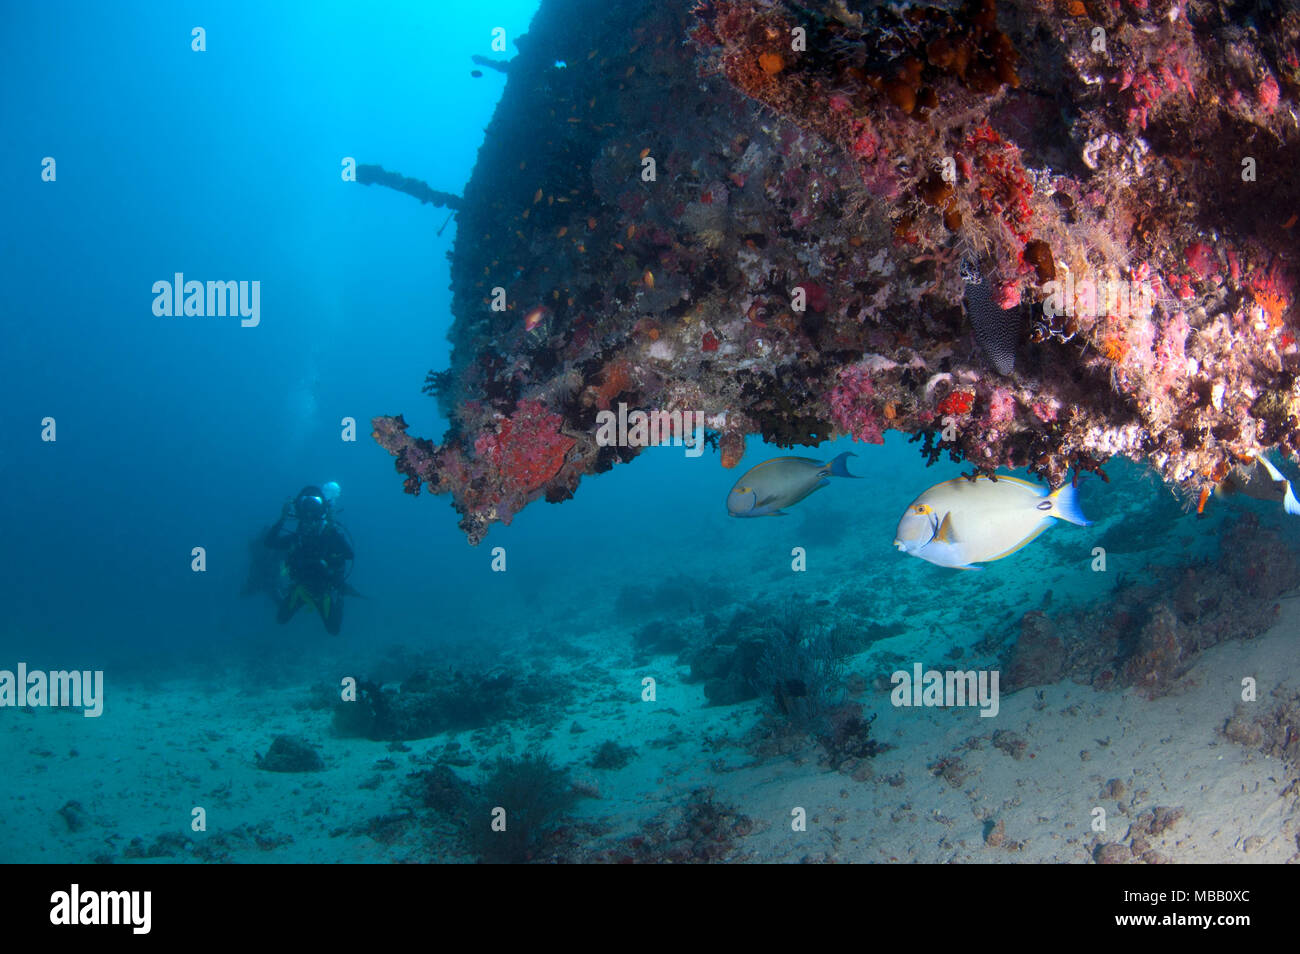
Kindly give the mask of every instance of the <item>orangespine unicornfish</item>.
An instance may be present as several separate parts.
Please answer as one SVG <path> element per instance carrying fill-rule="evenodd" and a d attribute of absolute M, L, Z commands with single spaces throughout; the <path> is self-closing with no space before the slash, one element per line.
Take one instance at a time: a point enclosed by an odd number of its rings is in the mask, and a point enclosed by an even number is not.
<path fill-rule="evenodd" d="M 901 551 L 937 565 L 962 569 L 977 569 L 971 564 L 998 560 L 1013 553 L 1034 540 L 1058 518 L 1082 526 L 1091 525 L 1080 509 L 1076 488 L 1068 483 L 1050 494 L 1046 488 L 1015 477 L 979 475 L 973 481 L 963 476 L 933 486 L 911 503 L 899 523 L 894 544 Z"/>
<path fill-rule="evenodd" d="M 1272 463 L 1262 456 L 1247 459 L 1231 469 L 1226 477 L 1216 487 L 1216 492 L 1223 496 L 1240 493 L 1253 498 L 1281 504 L 1287 514 L 1300 515 L 1300 503 L 1294 495 L 1291 483 Z"/>
<path fill-rule="evenodd" d="M 855 478 L 847 469 L 846 458 L 857 455 L 846 451 L 828 462 L 808 458 L 792 457 L 776 458 L 757 465 L 743 475 L 729 493 L 727 499 L 728 514 L 737 517 L 754 517 L 785 514 L 783 509 L 797 503 L 828 483 L 831 476 Z"/>

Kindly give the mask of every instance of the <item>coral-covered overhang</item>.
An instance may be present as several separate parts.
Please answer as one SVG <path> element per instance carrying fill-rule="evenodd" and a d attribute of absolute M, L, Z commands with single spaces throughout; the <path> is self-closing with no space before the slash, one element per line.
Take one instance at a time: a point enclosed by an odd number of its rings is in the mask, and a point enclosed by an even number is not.
<path fill-rule="evenodd" d="M 516 58 L 458 214 L 453 280 L 452 366 L 429 381 L 453 427 L 439 444 L 408 437 L 401 418 L 376 418 L 376 439 L 394 454 L 408 492 L 451 493 L 471 542 L 534 499 L 566 500 L 582 476 L 633 458 L 639 449 L 600 446 L 596 415 L 612 407 L 703 411 L 726 465 L 738 461 L 748 434 L 786 445 L 814 445 L 840 433 L 875 442 L 890 428 L 923 437 L 926 453 L 969 459 L 979 469 L 1026 465 L 1054 484 L 1117 453 L 1145 461 L 1193 497 L 1238 455 L 1300 448 L 1294 235 L 1300 234 L 1300 138 L 1293 109 L 1300 82 L 1300 13 L 1262 7 L 1251 23 L 1234 22 L 1230 5 L 1149 0 L 1110 3 L 972 0 L 933 7 L 721 0 L 598 4 L 589 0 L 545 0 Z M 972 300 L 986 329 L 980 349 L 972 332 Z M 971 298 L 972 268 L 985 289 Z"/>

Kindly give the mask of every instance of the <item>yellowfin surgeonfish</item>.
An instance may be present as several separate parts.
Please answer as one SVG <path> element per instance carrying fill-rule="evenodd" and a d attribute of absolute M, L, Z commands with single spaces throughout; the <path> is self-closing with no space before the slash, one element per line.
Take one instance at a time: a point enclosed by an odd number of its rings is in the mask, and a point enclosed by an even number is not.
<path fill-rule="evenodd" d="M 1294 495 L 1290 481 L 1270 462 L 1262 456 L 1258 456 L 1234 467 L 1216 487 L 1216 492 L 1223 496 L 1240 493 L 1253 498 L 1282 504 L 1286 513 L 1300 516 L 1300 503 Z"/>
<path fill-rule="evenodd" d="M 999 476 L 995 481 L 981 474 L 974 481 L 961 477 L 935 485 L 918 497 L 909 507 L 899 523 L 894 543 L 901 551 L 941 566 L 964 569 L 977 569 L 970 564 L 997 560 L 1012 554 L 1039 536 L 1057 518 L 1082 526 L 1090 526 L 1079 506 L 1076 488 L 1068 484 L 1050 493 L 1042 486 L 1009 476 Z"/>
<path fill-rule="evenodd" d="M 784 508 L 799 502 L 818 489 L 828 484 L 831 476 L 854 478 L 846 466 L 846 458 L 857 455 L 846 451 L 827 463 L 810 458 L 790 457 L 776 458 L 757 465 L 745 473 L 728 494 L 727 507 L 729 514 L 736 517 L 756 517 L 770 515 L 785 515 Z"/>

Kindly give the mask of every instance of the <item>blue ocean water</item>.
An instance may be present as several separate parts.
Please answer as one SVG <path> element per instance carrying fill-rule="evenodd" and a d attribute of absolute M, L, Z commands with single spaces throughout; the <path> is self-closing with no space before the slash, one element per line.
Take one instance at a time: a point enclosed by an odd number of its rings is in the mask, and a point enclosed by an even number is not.
<path fill-rule="evenodd" d="M 73 3 L 60 12 L 17 7 L 6 14 L 5 177 L 6 260 L 11 307 L 4 379 L 7 499 L 23 502 L 9 522 L 12 600 L 5 635 L 23 645 L 36 633 L 48 649 L 183 651 L 186 646 L 239 641 L 257 617 L 225 599 L 231 581 L 242 576 L 246 538 L 304 484 L 339 481 L 371 589 L 422 593 L 419 606 L 452 605 L 471 577 L 465 564 L 436 558 L 465 548 L 443 508 L 394 495 L 390 462 L 368 439 L 372 414 L 402 410 L 415 427 L 441 434 L 433 403 L 417 396 L 424 373 L 447 362 L 447 252 L 456 226 L 435 237 L 444 216 L 401 195 L 341 181 L 343 157 L 376 158 L 454 191 L 465 181 L 504 78 L 470 78 L 469 50 L 485 48 L 496 25 L 518 36 L 535 7 L 509 3 L 478 13 L 455 5 L 413 3 L 380 17 L 358 17 L 349 5 L 176 4 L 165 14 L 152 2 L 114 7 Z M 262 321 L 255 329 L 227 319 L 154 318 L 151 285 L 178 272 L 201 280 L 260 280 Z M 189 572 L 189 550 L 198 544 L 211 554 L 206 576 Z M 356 443 L 339 441 L 342 417 L 359 421 Z M 56 419 L 58 443 L 40 442 L 40 420 Z M 207 52 L 191 52 L 191 28 L 207 29 Z M 41 182 L 41 159 L 57 161 L 57 182 Z M 54 605 L 62 625 L 49 629 Z"/>
<path fill-rule="evenodd" d="M 348 801 L 390 751 L 385 741 L 339 739 L 327 711 L 299 706 L 313 684 L 381 672 L 400 682 L 394 657 L 504 668 L 554 703 L 538 715 L 410 742 L 399 775 L 428 766 L 451 741 L 473 754 L 457 771 L 482 782 L 497 756 L 544 752 L 602 793 L 578 811 L 621 832 L 725 779 L 734 810 L 758 818 L 771 807 L 757 793 L 799 777 L 798 766 L 770 764 L 728 776 L 711 763 L 750 764 L 741 739 L 769 715 L 766 698 L 711 708 L 680 660 L 634 658 L 631 636 L 648 625 L 687 627 L 692 637 L 746 609 L 768 614 L 791 604 L 829 605 L 850 628 L 889 627 L 888 664 L 850 661 L 883 727 L 902 718 L 866 686 L 897 665 L 961 658 L 992 666 L 997 654 L 977 646 L 991 631 L 1012 638 L 1030 609 L 1104 606 L 1119 576 L 1142 577 L 1152 565 L 1216 559 L 1227 508 L 1199 521 L 1174 502 L 1169 519 L 1095 569 L 1097 539 L 1173 499 L 1137 466 L 1116 461 L 1081 490 L 1095 528 L 1057 525 L 1032 546 L 977 573 L 958 573 L 901 555 L 890 545 L 900 514 L 922 490 L 963 471 L 956 463 L 927 467 L 915 444 L 892 432 L 882 447 L 841 440 L 806 453 L 825 460 L 848 449 L 858 481 L 834 480 L 782 519 L 731 520 L 722 502 L 740 472 L 782 451 L 753 439 L 737 470 L 666 447 L 584 482 L 573 501 L 533 505 L 471 549 L 446 499 L 404 495 L 390 456 L 368 437 L 373 415 L 403 413 L 415 433 L 440 435 L 447 425 L 419 384 L 449 360 L 448 263 L 456 221 L 397 192 L 343 181 L 343 160 L 382 164 L 454 193 L 464 186 L 505 79 L 497 73 L 471 77 L 471 54 L 489 55 L 493 27 L 521 36 L 536 4 L 410 3 L 376 15 L 351 4 L 78 4 L 12 7 L 0 36 L 4 263 L 7 317 L 0 408 L 6 442 L 0 465 L 5 612 L 0 619 L 0 668 L 104 670 L 104 714 L 96 720 L 0 707 L 0 748 L 27 788 L 0 796 L 0 861 L 131 860 L 169 829 L 193 841 L 171 861 L 194 857 L 191 806 L 233 791 L 211 830 L 228 832 L 272 818 L 285 841 L 271 851 L 230 839 L 217 860 L 465 860 L 473 855 L 408 828 L 399 839 L 328 835 L 404 802 L 397 782 L 386 780 Z M 357 557 L 342 635 L 330 638 L 308 610 L 279 626 L 269 600 L 240 596 L 251 541 L 301 487 L 335 480 Z M 278 733 L 309 737 L 326 755 L 325 789 L 344 800 L 329 821 L 265 788 L 257 760 Z M 260 323 L 154 315 L 154 282 L 186 279 L 260 281 Z M 641 766 L 622 781 L 589 768 L 594 741 L 636 738 Z M 897 758 L 924 778 L 934 752 L 887 733 Z M 633 709 L 647 672 L 660 681 L 660 715 Z M 1248 503 L 1244 511 L 1296 541 L 1273 508 Z M 927 790 L 914 797 L 921 814 L 947 797 Z M 89 819 L 74 826 L 61 811 L 74 801 Z M 849 860 L 877 860 L 865 847 L 843 845 Z M 205 29 L 206 51 L 191 50 L 193 27 Z M 490 566 L 498 545 L 509 559 L 504 574 Z M 812 850 L 782 849 L 762 857 L 795 858 Z M 55 181 L 42 180 L 44 158 L 55 160 Z M 204 548 L 206 569 L 194 572 L 194 547 Z M 342 440 L 345 418 L 355 420 L 356 440 Z M 962 732 L 986 729 L 974 715 Z"/>

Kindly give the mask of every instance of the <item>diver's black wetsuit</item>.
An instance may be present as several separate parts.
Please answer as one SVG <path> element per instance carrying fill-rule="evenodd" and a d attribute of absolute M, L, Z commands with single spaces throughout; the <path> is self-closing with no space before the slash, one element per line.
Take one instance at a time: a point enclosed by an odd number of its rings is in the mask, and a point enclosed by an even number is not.
<path fill-rule="evenodd" d="M 293 585 L 280 601 L 277 617 L 279 623 L 287 622 L 304 602 L 312 602 L 321 614 L 327 632 L 335 636 L 341 628 L 345 564 L 355 556 L 343 532 L 332 522 L 327 521 L 317 529 L 300 525 L 296 531 L 286 533 L 283 528 L 285 521 L 283 517 L 268 530 L 265 541 L 268 548 L 288 550 L 285 560 Z"/>

